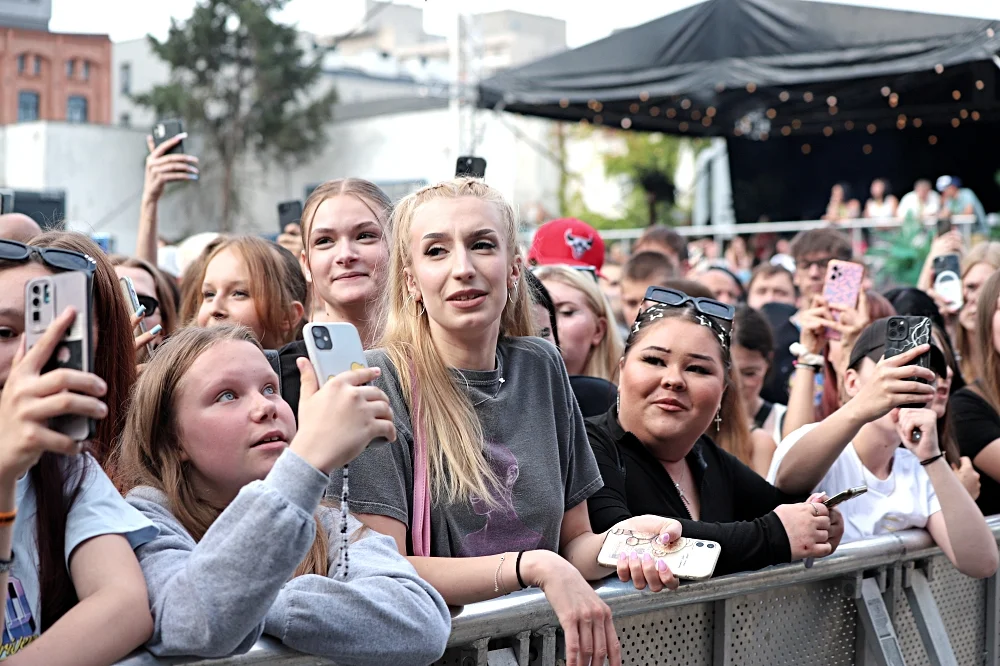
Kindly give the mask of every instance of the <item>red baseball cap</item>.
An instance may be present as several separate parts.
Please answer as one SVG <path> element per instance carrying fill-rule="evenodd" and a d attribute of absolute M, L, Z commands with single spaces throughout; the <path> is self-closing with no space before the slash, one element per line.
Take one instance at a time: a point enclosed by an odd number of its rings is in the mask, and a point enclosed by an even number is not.
<path fill-rule="evenodd" d="M 546 222 L 537 229 L 528 256 L 529 260 L 541 265 L 593 266 L 599 273 L 603 265 L 605 256 L 605 244 L 597 230 L 583 221 L 573 218 L 564 218 Z"/>

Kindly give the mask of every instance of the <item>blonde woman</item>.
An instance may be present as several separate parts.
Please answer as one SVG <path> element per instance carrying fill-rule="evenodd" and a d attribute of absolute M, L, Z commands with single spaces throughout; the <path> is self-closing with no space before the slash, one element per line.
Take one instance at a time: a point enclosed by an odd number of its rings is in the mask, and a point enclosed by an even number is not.
<path fill-rule="evenodd" d="M 977 308 L 979 293 L 985 282 L 995 270 L 1000 269 L 1000 242 L 988 241 L 974 245 L 962 261 L 963 306 L 959 312 L 958 319 L 959 325 L 956 329 L 956 353 L 959 358 L 961 372 L 966 382 L 972 384 L 981 378 L 981 370 L 984 366 L 984 360 L 979 357 L 979 345 L 977 341 Z"/>
<path fill-rule="evenodd" d="M 560 351 L 565 363 L 567 371 L 571 376 L 582 375 L 615 381 L 624 346 L 609 305 L 598 284 L 589 274 L 567 266 L 547 265 L 535 268 L 534 273 L 542 282 L 551 296 L 557 312 L 557 321 L 560 334 Z"/>
<path fill-rule="evenodd" d="M 370 448 L 351 464 L 350 507 L 366 525 L 381 533 L 391 535 L 419 572 L 452 606 L 484 601 L 529 586 L 541 587 L 565 631 L 568 665 L 622 661 L 610 611 L 587 582 L 609 575 L 595 560 L 606 535 L 592 533 L 586 499 L 603 485 L 563 361 L 554 345 L 532 335 L 530 294 L 522 278 L 523 258 L 516 244 L 517 227 L 513 210 L 498 191 L 479 181 L 459 178 L 423 189 L 399 201 L 393 213 L 383 349 L 369 352 L 368 364 L 383 370 L 375 384 L 388 394 L 399 439 L 395 445 Z M 635 557 L 618 560 L 618 577 L 654 591 L 677 585 L 665 562 Z M 644 516 L 616 525 L 657 534 L 666 543 L 680 535 L 676 520 Z"/>

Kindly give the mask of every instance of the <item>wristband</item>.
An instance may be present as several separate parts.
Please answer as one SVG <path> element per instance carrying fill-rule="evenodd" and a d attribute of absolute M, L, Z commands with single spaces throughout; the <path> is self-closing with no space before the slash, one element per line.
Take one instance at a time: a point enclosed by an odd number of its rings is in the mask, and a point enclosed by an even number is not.
<path fill-rule="evenodd" d="M 825 360 L 822 355 L 808 352 L 804 346 L 800 342 L 796 342 L 790 345 L 789 350 L 793 357 L 797 359 L 800 364 L 818 368 L 824 364 Z"/>
<path fill-rule="evenodd" d="M 920 466 L 926 466 L 935 462 L 940 459 L 945 457 L 945 453 L 940 453 L 920 462 Z"/>
<path fill-rule="evenodd" d="M 516 561 L 515 569 L 517 581 L 521 588 L 524 589 L 528 587 L 523 580 L 520 570 L 521 559 L 525 551 L 520 551 L 517 556 Z"/>
<path fill-rule="evenodd" d="M 801 367 L 808 368 L 818 373 L 818 372 L 822 371 L 823 367 L 822 365 L 803 362 L 804 361 L 793 361 L 793 367 L 797 368 Z"/>
<path fill-rule="evenodd" d="M 16 509 L 8 512 L 0 512 L 0 526 L 7 526 L 12 525 L 15 521 L 17 513 Z"/>

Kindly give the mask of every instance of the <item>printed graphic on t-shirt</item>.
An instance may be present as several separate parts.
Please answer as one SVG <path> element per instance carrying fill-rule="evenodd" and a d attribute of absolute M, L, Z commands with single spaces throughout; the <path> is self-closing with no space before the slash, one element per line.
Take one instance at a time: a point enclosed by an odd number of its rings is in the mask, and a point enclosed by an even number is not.
<path fill-rule="evenodd" d="M 507 447 L 493 442 L 487 442 L 485 449 L 487 460 L 501 485 L 493 505 L 477 497 L 472 498 L 472 507 L 475 514 L 486 517 L 486 523 L 481 529 L 469 534 L 460 545 L 459 555 L 465 557 L 482 556 L 511 551 L 524 551 L 536 549 L 542 540 L 542 535 L 532 530 L 522 522 L 515 509 L 513 499 L 513 490 L 520 473 L 517 459 Z"/>
<path fill-rule="evenodd" d="M 16 653 L 37 637 L 37 625 L 31 611 L 30 605 L 21 582 L 16 578 L 10 575 L 8 585 L 8 595 L 6 606 L 5 623 L 3 633 L 3 643 L 0 647 L 0 659 L 4 659 Z"/>

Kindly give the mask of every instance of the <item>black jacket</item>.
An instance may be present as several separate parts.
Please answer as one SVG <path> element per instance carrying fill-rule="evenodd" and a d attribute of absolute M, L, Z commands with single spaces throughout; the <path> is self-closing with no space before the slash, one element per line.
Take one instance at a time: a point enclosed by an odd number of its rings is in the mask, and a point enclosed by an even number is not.
<path fill-rule="evenodd" d="M 279 376 L 280 382 L 280 392 L 283 399 L 290 405 L 298 422 L 298 406 L 300 395 L 300 376 L 295 360 L 300 357 L 307 357 L 305 343 L 301 340 L 296 340 L 279 349 L 276 360 L 272 360 L 272 365 Z"/>
<path fill-rule="evenodd" d="M 699 491 L 701 520 L 693 520 L 665 469 L 634 435 L 624 431 L 618 422 L 616 409 L 612 408 L 606 414 L 586 420 L 587 433 L 604 481 L 604 487 L 587 500 L 593 530 L 599 533 L 632 516 L 648 514 L 679 519 L 685 537 L 711 540 L 720 543 L 722 552 L 715 573 L 719 575 L 790 562 L 791 552 L 788 537 L 780 520 L 773 510 L 777 505 L 804 501 L 805 496 L 791 496 L 780 491 L 730 454 L 720 449 L 706 436 L 701 437 L 686 457 Z"/>

